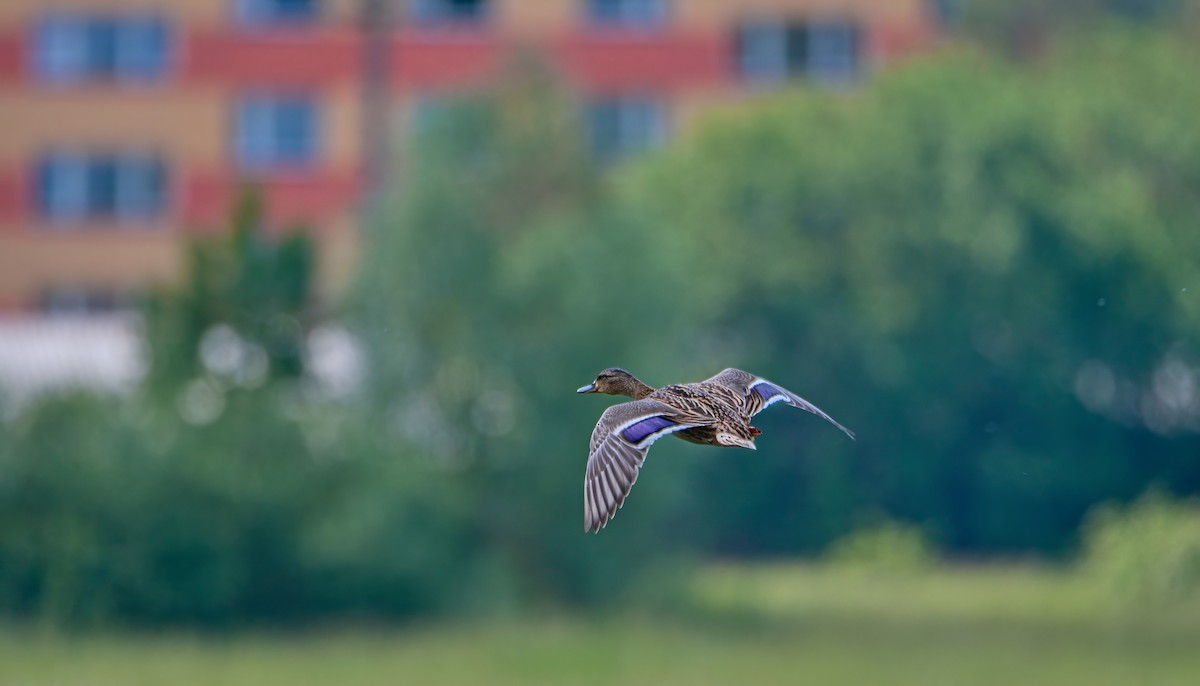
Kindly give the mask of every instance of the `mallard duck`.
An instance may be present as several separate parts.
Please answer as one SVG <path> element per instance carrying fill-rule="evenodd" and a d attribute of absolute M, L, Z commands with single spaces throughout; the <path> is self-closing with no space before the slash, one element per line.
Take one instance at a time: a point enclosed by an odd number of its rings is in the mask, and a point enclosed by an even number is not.
<path fill-rule="evenodd" d="M 748 372 L 730 368 L 702 382 L 669 385 L 655 390 L 622 368 L 609 368 L 600 372 L 593 382 L 578 389 L 577 393 L 598 393 L 627 396 L 634 400 L 609 407 L 602 415 L 592 433 L 585 477 L 584 519 L 585 531 L 598 532 L 623 504 L 635 481 L 651 444 L 659 438 L 669 434 L 698 444 L 756 449 L 754 439 L 763 432 L 750 425 L 750 418 L 777 401 L 808 411 L 832 423 L 853 440 L 855 435 L 816 406 L 782 387 Z"/>

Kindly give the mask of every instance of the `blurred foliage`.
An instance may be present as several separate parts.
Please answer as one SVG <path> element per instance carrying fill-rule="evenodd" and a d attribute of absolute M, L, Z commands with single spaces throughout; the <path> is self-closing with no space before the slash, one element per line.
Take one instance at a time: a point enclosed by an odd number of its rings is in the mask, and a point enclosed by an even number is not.
<path fill-rule="evenodd" d="M 242 619 L 283 620 L 318 608 L 323 589 L 299 570 L 322 571 L 307 559 L 306 535 L 338 493 L 344 466 L 329 459 L 328 426 L 336 420 L 338 408 L 322 408 L 318 417 L 301 378 L 306 325 L 311 308 L 312 245 L 301 235 L 267 238 L 255 199 L 249 195 L 236 211 L 229 233 L 197 241 L 189 249 L 187 280 L 179 290 L 155 294 L 148 303 L 144 322 L 151 367 L 142 393 L 118 401 L 77 393 L 43 399 L 7 426 L 0 454 L 0 611 L 62 623 L 86 623 L 113 619 L 143 623 L 184 622 L 216 626 Z"/>
<path fill-rule="evenodd" d="M 582 536 L 582 474 L 591 429 L 603 405 L 572 392 L 603 367 L 623 362 L 647 367 L 666 360 L 692 333 L 678 298 L 649 297 L 671 281 L 682 286 L 682 265 L 663 262 L 671 254 L 670 242 L 608 208 L 609 196 L 589 163 L 571 103 L 544 71 L 522 63 L 493 90 L 457 104 L 411 149 L 407 191 L 391 222 L 379 228 L 362 268 L 355 326 L 366 346 L 371 373 L 367 393 L 380 430 L 397 446 L 396 459 L 417 460 L 440 471 L 450 486 L 444 506 L 464 514 L 464 536 L 517 598 L 548 597 L 573 601 L 606 600 L 635 585 L 630 581 L 669 562 L 691 542 L 686 536 L 664 541 L 661 527 L 682 524 L 686 484 L 668 461 L 658 465 L 660 479 L 640 482 L 638 516 L 620 517 L 621 535 Z"/>
<path fill-rule="evenodd" d="M 294 230 L 275 240 L 266 235 L 260 196 L 249 190 L 238 201 L 227 234 L 192 242 L 187 249 L 186 283 L 180 289 L 155 292 L 147 302 L 145 322 L 150 360 L 149 386 L 154 390 L 173 389 L 179 379 L 208 372 L 233 380 L 242 385 L 258 385 L 273 377 L 298 378 L 303 371 L 304 336 L 312 314 L 313 245 L 306 234 Z"/>
<path fill-rule="evenodd" d="M 920 527 L 896 522 L 887 521 L 868 527 L 859 529 L 834 541 L 825 553 L 825 560 L 837 569 L 892 574 L 925 571 L 937 563 L 937 551 Z"/>
<path fill-rule="evenodd" d="M 1190 601 L 1200 601 L 1200 502 L 1195 500 L 1175 501 L 1152 490 L 1127 507 L 1106 506 L 1098 508 L 1089 516 L 1084 528 L 1084 549 L 1081 570 L 1101 586 L 1108 596 L 1124 606 L 1160 608 Z"/>
<path fill-rule="evenodd" d="M 1147 28 L 1155 31 L 1170 30 L 1194 37 L 1194 33 L 1200 26 L 1200 3 L 1195 0 L 1059 0 L 1055 2 L 1044 2 L 1040 0 L 935 0 L 945 23 L 967 37 L 1016 57 L 1037 57 L 1043 55 L 1056 39 L 1116 26 L 1122 28 Z"/>
<path fill-rule="evenodd" d="M 659 686 L 696 686 L 740 683 L 793 684 L 799 675 L 824 686 L 966 684 L 985 686 L 1086 684 L 1090 686 L 1191 685 L 1200 669 L 1200 653 L 1196 649 L 1200 613 L 1168 611 L 1113 615 L 1070 574 L 1054 568 L 1000 563 L 935 568 L 927 573 L 899 576 L 846 574 L 822 565 L 760 564 L 704 566 L 689 589 L 699 607 L 685 616 L 633 612 L 610 618 L 543 616 L 467 623 L 445 622 L 398 629 L 336 626 L 313 631 L 205 637 L 168 632 L 109 632 L 56 637 L 0 628 L 0 670 L 6 683 L 87 686 L 129 684 L 297 686 L 349 683 L 358 686 L 390 686 L 400 681 L 431 686 L 486 683 L 490 686 L 586 686 L 654 683 Z"/>
<path fill-rule="evenodd" d="M 705 308 L 689 317 L 692 345 L 673 349 L 675 359 L 654 381 L 692 376 L 733 362 L 793 388 L 858 432 L 859 441 L 849 447 L 829 428 L 776 410 L 760 420 L 765 433 L 753 458 L 699 462 L 709 530 L 722 553 L 789 552 L 814 549 L 848 529 L 857 512 L 879 509 L 901 519 L 923 522 L 948 551 L 1065 551 L 1087 507 L 1106 498 L 1133 498 L 1157 477 L 1168 490 L 1189 493 L 1200 489 L 1196 416 L 1200 329 L 1200 246 L 1193 222 L 1200 207 L 1200 131 L 1191 124 L 1200 90 L 1187 65 L 1198 64 L 1194 45 L 1107 34 L 1095 40 L 1070 44 L 1035 72 L 978 55 L 931 61 L 893 74 L 850 98 L 801 91 L 710 121 L 690 142 L 621 178 L 621 201 L 657 232 L 672 236 L 670 258 L 686 262 L 690 277 L 682 292 Z"/>
<path fill-rule="evenodd" d="M 332 616 L 393 618 L 583 604 L 605 607 L 678 582 L 677 571 L 697 556 L 777 556 L 815 553 L 855 528 L 865 512 L 920 523 L 948 554 L 1024 552 L 1059 554 L 1071 549 L 1084 514 L 1097 502 L 1133 499 L 1153 481 L 1172 494 L 1200 492 L 1200 239 L 1193 227 L 1200 205 L 1200 83 L 1196 48 L 1174 40 L 1108 33 L 1062 45 L 1036 69 L 973 53 L 930 58 L 847 94 L 797 90 L 712 117 L 664 153 L 598 174 L 586 156 L 571 99 L 543 71 L 521 65 L 497 86 L 453 107 L 406 151 L 404 195 L 374 222 L 346 319 L 364 350 L 369 372 L 358 398 L 333 397 L 309 371 L 312 246 L 300 236 L 271 239 L 250 201 L 235 217 L 231 232 L 195 247 L 183 287 L 152 299 L 145 322 L 152 367 L 145 389 L 122 400 L 75 395 L 44 399 L 5 426 L 0 438 L 0 613 L 59 622 L 286 622 Z M 731 364 L 755 371 L 806 396 L 860 434 L 856 444 L 810 415 L 776 408 L 755 420 L 765 433 L 755 454 L 660 441 L 622 514 L 599 537 L 582 534 L 581 486 L 590 430 L 611 399 L 572 392 L 611 364 L 627 367 L 654 385 L 703 378 Z M 885 529 L 846 538 L 837 548 L 850 559 L 921 560 L 913 531 Z"/>
<path fill-rule="evenodd" d="M 0 609 L 18 616 L 31 615 L 59 624 L 118 620 L 144 623 L 181 622 L 218 627 L 240 619 L 284 621 L 309 612 L 321 589 L 310 573 L 302 538 L 339 494 L 340 464 L 314 462 L 300 423 L 281 406 L 285 399 L 257 391 L 229 391 L 224 412 L 210 423 L 197 427 L 181 420 L 172 407 L 162 408 L 146 400 L 128 401 L 115 408 L 110 400 L 79 395 L 52 399 L 31 410 L 12 429 L 3 451 L 4 477 L 0 505 Z"/>

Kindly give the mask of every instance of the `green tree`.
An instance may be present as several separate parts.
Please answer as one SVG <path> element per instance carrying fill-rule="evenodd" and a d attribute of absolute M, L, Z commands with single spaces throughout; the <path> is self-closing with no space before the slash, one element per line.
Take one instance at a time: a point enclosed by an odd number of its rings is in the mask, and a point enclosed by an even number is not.
<path fill-rule="evenodd" d="M 724 358 L 790 384 L 859 432 L 859 443 L 847 450 L 827 427 L 771 415 L 756 459 L 719 464 L 706 478 L 723 551 L 778 552 L 815 547 L 874 507 L 928 524 L 951 549 L 1060 550 L 1069 543 L 1083 513 L 1100 498 L 1134 496 L 1157 474 L 1181 492 L 1200 489 L 1193 395 L 1200 340 L 1200 244 L 1193 229 L 1200 147 L 1191 114 L 1200 102 L 1200 89 L 1189 74 L 1198 57 L 1189 45 L 1137 35 L 1105 34 L 1064 46 L 1037 68 L 1006 65 L 981 54 L 931 61 L 896 72 L 855 95 L 794 92 L 747 111 L 716 118 L 693 139 L 638 171 L 621 203 L 641 212 L 693 266 L 686 293 L 707 303 L 706 336 L 731 342 Z M 747 496 L 717 499 L 732 479 Z"/>
<path fill-rule="evenodd" d="M 149 386 L 157 390 L 173 390 L 184 380 L 206 373 L 205 366 L 218 365 L 223 376 L 235 377 L 242 383 L 260 384 L 272 379 L 297 379 L 303 374 L 305 337 L 313 322 L 315 305 L 313 295 L 313 245 L 305 233 L 293 230 L 275 238 L 267 232 L 259 195 L 247 190 L 232 213 L 230 231 L 209 238 L 195 240 L 187 247 L 186 281 L 181 287 L 158 292 L 147 301 L 146 332 L 150 362 Z"/>
<path fill-rule="evenodd" d="M 343 408 L 307 398 L 302 377 L 306 328 L 311 319 L 311 248 L 304 237 L 265 238 L 257 204 L 249 196 L 240 207 L 231 231 L 193 244 L 183 287 L 154 295 L 147 307 L 144 338 L 151 362 L 145 391 L 114 400 L 77 392 L 41 399 L 5 428 L 0 455 L 0 611 L 16 616 L 38 616 L 52 623 L 126 622 L 225 625 L 239 621 L 275 621 L 315 615 L 331 603 L 318 579 L 335 561 L 322 554 L 316 524 L 344 498 L 346 482 L 367 481 L 365 462 L 335 460 Z"/>
<path fill-rule="evenodd" d="M 356 330 L 366 343 L 371 373 L 369 394 L 386 439 L 417 447 L 395 459 L 434 465 L 448 485 L 446 507 L 465 514 L 463 536 L 477 552 L 476 560 L 462 563 L 522 599 L 605 600 L 628 588 L 648 564 L 668 557 L 674 547 L 663 535 L 672 507 L 685 494 L 668 464 L 656 464 L 656 477 L 643 480 L 617 530 L 595 539 L 582 534 L 582 481 L 590 432 L 604 406 L 573 392 L 602 368 L 614 364 L 671 367 L 672 350 L 687 343 L 687 312 L 697 306 L 678 291 L 683 267 L 662 238 L 633 218 L 616 215 L 607 206 L 612 191 L 590 166 L 571 102 L 544 72 L 523 63 L 493 90 L 468 99 L 446 113 L 445 121 L 414 142 L 407 161 L 409 183 L 392 221 L 380 227 L 363 265 Z"/>
<path fill-rule="evenodd" d="M 1036 57 L 1042 55 L 1055 40 L 1117 26 L 1122 28 L 1139 27 L 1156 31 L 1183 29 L 1181 35 L 1200 27 L 1200 4 L 1193 0 L 1061 0 L 1057 2 L 1040 2 L 1036 0 L 943 0 L 950 23 L 966 36 L 1004 53 L 1021 57 Z"/>

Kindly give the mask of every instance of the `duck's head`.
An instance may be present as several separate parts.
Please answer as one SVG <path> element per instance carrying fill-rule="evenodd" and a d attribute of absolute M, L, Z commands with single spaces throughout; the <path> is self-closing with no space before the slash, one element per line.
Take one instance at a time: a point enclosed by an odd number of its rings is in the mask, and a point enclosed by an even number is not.
<path fill-rule="evenodd" d="M 624 395 L 640 399 L 653 390 L 624 369 L 613 367 L 601 371 L 593 382 L 578 389 L 577 393 L 599 393 L 615 395 Z"/>

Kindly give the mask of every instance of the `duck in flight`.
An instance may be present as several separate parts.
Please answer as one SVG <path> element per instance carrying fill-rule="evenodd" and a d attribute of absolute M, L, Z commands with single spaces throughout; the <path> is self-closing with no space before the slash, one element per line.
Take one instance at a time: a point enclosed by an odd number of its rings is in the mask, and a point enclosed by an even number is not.
<path fill-rule="evenodd" d="M 816 406 L 776 384 L 748 372 L 730 368 L 702 382 L 669 385 L 655 390 L 622 368 L 609 368 L 600 372 L 592 383 L 578 389 L 577 393 L 599 393 L 628 396 L 634 400 L 609 407 L 602 415 L 592 433 L 585 477 L 584 531 L 599 532 L 623 504 L 635 481 L 651 444 L 660 437 L 670 434 L 690 442 L 708 445 L 755 449 L 754 438 L 763 433 L 750 424 L 750 419 L 768 406 L 780 402 L 805 410 L 830 422 L 852 439 L 856 435 Z"/>

